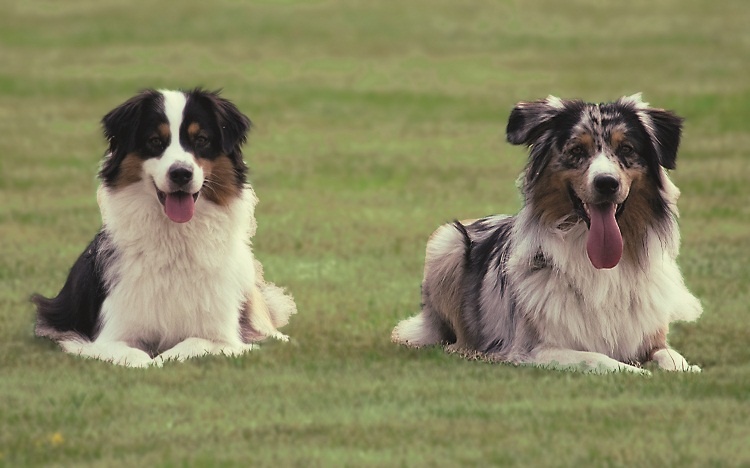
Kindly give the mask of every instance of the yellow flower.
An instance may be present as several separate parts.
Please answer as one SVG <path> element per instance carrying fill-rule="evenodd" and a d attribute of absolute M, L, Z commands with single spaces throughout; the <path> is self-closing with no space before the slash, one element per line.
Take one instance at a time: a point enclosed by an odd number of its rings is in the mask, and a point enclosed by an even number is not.
<path fill-rule="evenodd" d="M 64 442 L 64 438 L 60 432 L 56 432 L 50 436 L 50 442 L 52 446 L 58 446 L 60 445 Z"/>

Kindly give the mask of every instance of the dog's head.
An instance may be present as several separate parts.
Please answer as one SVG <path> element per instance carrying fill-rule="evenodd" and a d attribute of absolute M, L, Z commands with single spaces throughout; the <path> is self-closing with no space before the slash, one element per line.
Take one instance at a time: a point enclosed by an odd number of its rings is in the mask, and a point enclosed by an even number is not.
<path fill-rule="evenodd" d="M 669 111 L 651 108 L 642 101 L 639 94 L 608 103 L 594 104 L 576 100 L 564 100 L 551 96 L 544 100 L 518 103 L 511 113 L 507 128 L 507 139 L 511 144 L 530 146 L 530 158 L 523 177 L 522 188 L 526 201 L 538 215 L 540 222 L 556 227 L 571 226 L 583 220 L 589 228 L 587 249 L 590 260 L 596 268 L 612 268 L 619 262 L 623 251 L 623 230 L 634 235 L 647 224 L 667 215 L 666 201 L 658 194 L 665 181 L 664 169 L 674 169 L 681 133 L 682 119 Z"/>
<path fill-rule="evenodd" d="M 108 113 L 102 120 L 104 133 L 109 145 L 99 175 L 104 185 L 111 190 L 119 190 L 139 182 L 153 193 L 154 202 L 163 205 L 165 214 L 174 222 L 183 223 L 192 218 L 196 204 L 201 196 L 209 202 L 225 206 L 240 194 L 246 180 L 247 167 L 242 156 L 241 149 L 250 127 L 250 120 L 229 101 L 220 97 L 218 92 L 196 89 L 189 91 L 145 90 Z"/>

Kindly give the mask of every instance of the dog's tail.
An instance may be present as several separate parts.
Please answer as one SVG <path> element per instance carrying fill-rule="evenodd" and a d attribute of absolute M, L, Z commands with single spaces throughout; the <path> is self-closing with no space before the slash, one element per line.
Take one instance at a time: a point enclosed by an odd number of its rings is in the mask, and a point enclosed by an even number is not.
<path fill-rule="evenodd" d="M 35 334 L 40 337 L 46 337 L 58 342 L 69 340 L 82 341 L 88 341 L 92 340 L 97 331 L 99 312 L 105 296 L 103 281 L 97 264 L 100 243 L 104 235 L 100 232 L 79 257 L 71 269 L 64 285 L 56 297 L 48 298 L 38 294 L 32 295 L 30 299 L 37 309 L 37 316 Z"/>
<path fill-rule="evenodd" d="M 91 341 L 94 332 L 93 327 L 89 326 L 80 317 L 72 317 L 72 301 L 68 294 L 62 292 L 54 298 L 48 298 L 38 294 L 32 295 L 30 299 L 37 309 L 36 323 L 34 331 L 36 336 L 50 339 L 59 343 L 66 341 L 85 342 Z"/>
<path fill-rule="evenodd" d="M 464 252 L 464 260 L 465 264 L 469 262 L 471 257 L 471 253 L 473 242 L 464 224 L 463 224 L 458 220 L 454 220 L 452 225 L 461 235 L 463 240 Z"/>

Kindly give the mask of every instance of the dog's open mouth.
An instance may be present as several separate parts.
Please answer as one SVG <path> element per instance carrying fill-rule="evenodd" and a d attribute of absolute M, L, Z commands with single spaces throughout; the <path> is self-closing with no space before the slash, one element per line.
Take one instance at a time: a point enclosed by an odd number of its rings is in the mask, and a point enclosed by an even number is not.
<path fill-rule="evenodd" d="M 611 203 L 591 204 L 585 203 L 576 195 L 574 190 L 570 186 L 569 191 L 574 207 L 575 212 L 585 221 L 589 229 L 586 248 L 588 256 L 593 266 L 598 269 L 607 269 L 614 268 L 619 262 L 622 256 L 623 248 L 623 239 L 617 219 L 624 209 L 625 202 L 619 204 Z"/>
<path fill-rule="evenodd" d="M 192 194 L 182 191 L 177 191 L 169 193 L 160 190 L 155 186 L 159 202 L 163 205 L 167 217 L 173 222 L 182 223 L 188 222 L 193 216 L 195 208 L 195 204 L 199 196 L 200 192 Z"/>

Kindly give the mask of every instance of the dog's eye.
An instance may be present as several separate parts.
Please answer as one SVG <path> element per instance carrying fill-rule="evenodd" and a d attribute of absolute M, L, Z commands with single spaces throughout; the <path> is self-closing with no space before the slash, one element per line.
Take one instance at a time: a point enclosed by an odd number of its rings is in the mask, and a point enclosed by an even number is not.
<path fill-rule="evenodd" d="M 583 156 L 585 153 L 585 148 L 581 145 L 577 145 L 570 149 L 569 152 L 572 156 L 579 157 Z"/>
<path fill-rule="evenodd" d="M 195 138 L 195 142 L 196 146 L 203 147 L 207 146 L 210 142 L 209 138 L 203 135 L 200 135 Z"/>
<path fill-rule="evenodd" d="M 634 149 L 631 145 L 627 144 L 621 144 L 618 148 L 618 154 L 622 156 L 626 156 L 631 155 L 634 151 Z"/>
<path fill-rule="evenodd" d="M 163 143 L 161 139 L 158 137 L 151 137 L 148 141 L 148 145 L 155 149 L 160 149 L 163 147 Z"/>

